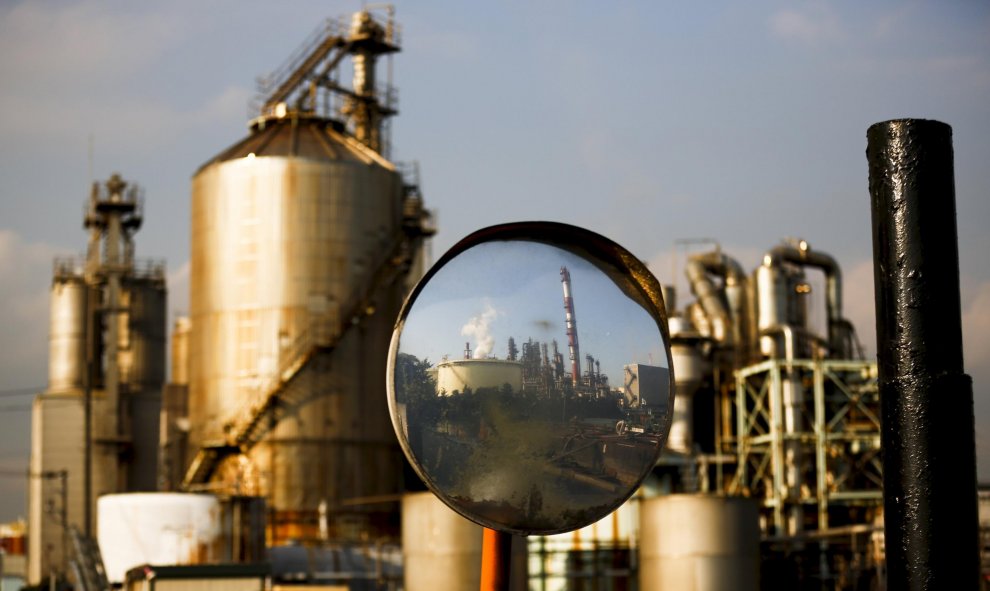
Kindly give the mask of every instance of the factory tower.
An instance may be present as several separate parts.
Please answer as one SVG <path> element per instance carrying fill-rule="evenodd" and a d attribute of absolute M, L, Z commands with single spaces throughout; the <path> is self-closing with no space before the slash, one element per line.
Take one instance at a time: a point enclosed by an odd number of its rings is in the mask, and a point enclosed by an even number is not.
<path fill-rule="evenodd" d="M 51 575 L 64 576 L 68 567 L 68 529 L 73 527 L 91 538 L 94 534 L 96 498 L 101 494 L 131 491 L 150 491 L 156 488 L 161 389 L 164 381 L 166 295 L 164 262 L 135 260 L 133 236 L 142 224 L 143 210 L 140 190 L 116 174 L 103 184 L 94 183 L 85 212 L 84 224 L 90 235 L 86 257 L 55 259 L 51 295 L 50 343 L 48 388 L 33 403 L 29 495 L 28 582 L 36 584 Z"/>
<path fill-rule="evenodd" d="M 388 160 L 388 118 L 396 113 L 394 90 L 376 76 L 377 61 L 399 50 L 399 33 L 389 8 L 379 12 L 361 11 L 345 21 L 330 20 L 316 31 L 281 69 L 261 83 L 257 117 L 250 122 L 250 134 L 203 165 L 192 178 L 190 318 L 182 337 L 187 344 L 187 386 L 188 402 L 187 439 L 167 448 L 173 454 L 185 447 L 188 454 L 167 461 L 182 466 L 181 482 L 166 483 L 166 487 L 266 496 L 269 509 L 269 543 L 314 542 L 398 533 L 398 494 L 402 489 L 403 460 L 389 420 L 384 389 L 385 361 L 395 317 L 418 267 L 422 241 L 433 232 L 416 183 Z M 340 82 L 340 65 L 351 63 L 354 80 L 349 87 Z"/>

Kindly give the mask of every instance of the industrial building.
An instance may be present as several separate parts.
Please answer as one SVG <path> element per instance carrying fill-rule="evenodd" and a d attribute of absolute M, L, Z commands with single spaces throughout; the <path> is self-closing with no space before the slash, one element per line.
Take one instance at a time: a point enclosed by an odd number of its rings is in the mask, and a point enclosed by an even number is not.
<path fill-rule="evenodd" d="M 527 586 L 532 589 L 822 589 L 857 589 L 882 584 L 884 563 L 877 365 L 864 359 L 855 331 L 842 314 L 842 273 L 834 258 L 801 240 L 770 246 L 758 267 L 749 273 L 722 249 L 688 255 L 682 263 L 693 301 L 678 308 L 674 287 L 665 287 L 675 383 L 673 421 L 664 452 L 636 495 L 608 517 L 574 533 L 528 537 Z M 563 268 L 564 316 L 571 362 L 567 368 L 556 343 L 523 342 L 521 355 L 510 338 L 505 358 L 474 359 L 468 343 L 462 360 L 445 358 L 431 370 L 440 397 L 476 389 L 519 391 L 550 399 L 625 401 L 619 408 L 650 407 L 650 371 L 660 369 L 636 364 L 624 366 L 625 384 L 611 388 L 593 358 L 584 372 L 578 363 L 580 339 L 572 286 Z M 414 454 L 433 466 L 440 455 L 456 457 L 456 444 L 465 434 L 444 424 L 450 444 L 439 455 L 437 438 L 409 441 Z M 457 570 L 428 584 L 414 568 L 421 589 L 455 589 L 477 573 Z M 465 536 L 459 547 L 475 548 L 477 532 L 450 517 L 436 516 L 438 509 L 423 509 L 450 528 L 450 536 Z M 437 560 L 418 549 L 405 553 L 416 560 Z M 595 477 L 594 465 L 588 463 L 580 474 Z M 399 407 L 401 429 L 408 429 L 402 411 Z M 437 468 L 430 478 L 446 474 Z"/>
<path fill-rule="evenodd" d="M 157 477 L 161 389 L 165 379 L 166 308 L 165 263 L 136 259 L 134 237 L 143 220 L 143 198 L 139 188 L 115 174 L 103 184 L 94 183 L 85 211 L 84 226 L 90 235 L 84 259 L 55 259 L 52 286 L 48 389 L 33 401 L 28 520 L 28 581 L 35 584 L 49 577 L 65 577 L 67 572 L 71 525 L 87 536 L 94 535 L 97 497 L 109 493 L 157 490 Z"/>
<path fill-rule="evenodd" d="M 421 272 L 423 244 L 434 231 L 416 176 L 390 161 L 389 118 L 397 113 L 394 88 L 379 75 L 378 63 L 400 50 L 401 35 L 390 10 L 363 10 L 350 19 L 326 21 L 262 86 L 248 134 L 203 164 L 192 178 L 190 311 L 172 327 L 170 382 L 165 383 L 166 311 L 164 264 L 135 259 L 133 237 L 142 222 L 141 192 L 117 176 L 93 188 L 84 219 L 90 237 L 86 258 L 54 262 L 48 389 L 34 401 L 29 513 L 28 580 L 68 575 L 70 546 L 96 536 L 113 581 L 137 587 L 145 575 L 132 562 L 269 562 L 272 580 L 284 584 L 338 584 L 353 589 L 398 588 L 405 570 L 405 589 L 461 589 L 476 578 L 481 530 L 411 490 L 421 488 L 407 469 L 389 420 L 384 383 L 389 340 L 404 296 Z M 864 360 L 852 326 L 842 315 L 842 273 L 835 259 L 799 240 L 772 246 L 752 273 L 719 248 L 687 257 L 684 270 L 694 301 L 679 307 L 674 288 L 665 291 L 676 382 L 674 420 L 662 458 L 634 497 L 609 517 L 574 533 L 532 537 L 517 545 L 519 589 L 701 589 L 698 577 L 731 582 L 736 589 L 855 589 L 884 580 L 879 413 L 876 363 Z M 529 392 L 634 393 L 629 384 L 610 384 L 594 357 L 581 358 L 570 276 L 562 269 L 568 361 L 556 342 L 510 341 L 506 359 L 443 360 L 435 371 L 444 392 L 505 384 Z M 117 559 L 125 536 L 109 534 L 133 526 L 135 516 L 111 525 L 131 505 L 162 516 L 182 513 L 188 532 L 208 523 L 204 539 L 211 552 Z M 815 313 L 812 274 L 822 276 L 822 309 Z M 630 364 L 625 370 L 640 380 L 651 368 Z M 352 84 L 341 83 L 343 64 L 352 66 Z M 176 496 L 115 495 L 166 490 Z M 148 537 L 168 528 L 160 523 L 146 527 Z M 253 585 L 264 575 L 248 568 Z"/>
<path fill-rule="evenodd" d="M 268 536 L 270 544 L 366 539 L 398 535 L 398 498 L 403 489 L 403 460 L 388 418 L 383 381 L 389 336 L 411 276 L 418 274 L 422 242 L 433 232 L 413 175 L 404 175 L 389 159 L 388 118 L 397 113 L 394 89 L 377 75 L 377 63 L 399 50 L 400 35 L 390 10 L 359 12 L 349 19 L 327 21 L 260 88 L 258 114 L 249 124 L 250 134 L 205 163 L 192 179 L 190 312 L 187 325 L 179 326 L 178 375 L 188 383 L 174 381 L 167 399 L 168 466 L 183 466 L 181 480 L 166 483 L 171 489 L 265 496 L 268 502 Z M 353 66 L 352 85 L 341 83 L 340 65 Z"/>
<path fill-rule="evenodd" d="M 664 287 L 676 381 L 674 418 L 664 454 L 638 493 L 608 520 L 570 534 L 529 539 L 531 588 L 576 589 L 702 589 L 706 583 L 732 589 L 856 589 L 883 584 L 883 554 L 879 408 L 876 363 L 864 360 L 854 329 L 842 315 L 842 274 L 835 259 L 800 240 L 770 247 L 757 269 L 747 274 L 736 260 L 720 249 L 689 255 L 683 267 L 694 301 L 678 308 L 674 287 Z M 813 272 L 819 274 L 824 298 L 812 298 Z"/>

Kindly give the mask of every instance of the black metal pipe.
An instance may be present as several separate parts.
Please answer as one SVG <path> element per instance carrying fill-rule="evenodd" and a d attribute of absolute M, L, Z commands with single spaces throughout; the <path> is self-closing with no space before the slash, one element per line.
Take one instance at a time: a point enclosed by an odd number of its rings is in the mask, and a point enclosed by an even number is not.
<path fill-rule="evenodd" d="M 938 121 L 906 119 L 876 123 L 867 130 L 867 153 L 872 211 L 877 342 L 882 418 L 886 552 L 888 589 L 978 589 L 980 572 L 973 398 L 971 378 L 963 373 L 961 315 L 951 127 Z"/>

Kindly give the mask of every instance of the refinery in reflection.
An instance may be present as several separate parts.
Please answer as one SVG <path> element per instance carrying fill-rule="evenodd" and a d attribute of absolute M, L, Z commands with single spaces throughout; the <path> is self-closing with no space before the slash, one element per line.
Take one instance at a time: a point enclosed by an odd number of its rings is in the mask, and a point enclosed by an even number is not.
<path fill-rule="evenodd" d="M 568 269 L 560 268 L 565 301 L 568 363 L 556 338 L 544 343 L 529 337 L 520 341 L 510 336 L 497 356 L 487 331 L 462 330 L 478 339 L 477 347 L 466 341 L 462 355 L 444 356 L 435 363 L 404 350 L 398 354 L 395 367 L 396 418 L 409 449 L 425 476 L 454 502 L 487 522 L 507 524 L 521 531 L 560 529 L 606 511 L 625 496 L 652 465 L 663 441 L 663 428 L 669 412 L 669 369 L 641 363 L 624 363 L 602 369 L 602 361 L 589 354 L 584 357 L 584 372 L 576 358 L 579 348 Z M 621 383 L 613 384 L 609 374 L 622 376 Z"/>

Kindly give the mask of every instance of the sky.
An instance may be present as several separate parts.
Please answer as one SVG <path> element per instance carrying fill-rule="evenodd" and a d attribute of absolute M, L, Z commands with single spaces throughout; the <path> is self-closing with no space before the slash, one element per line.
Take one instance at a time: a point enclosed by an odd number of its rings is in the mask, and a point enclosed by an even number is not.
<path fill-rule="evenodd" d="M 396 4 L 404 50 L 393 59 L 400 113 L 393 123 L 394 161 L 419 161 L 423 194 L 440 227 L 432 247 L 436 257 L 469 232 L 494 223 L 544 219 L 580 225 L 610 237 L 649 263 L 662 282 L 684 284 L 676 240 L 710 238 L 751 271 L 766 251 L 785 237 L 798 237 L 836 258 L 844 272 L 845 314 L 853 321 L 871 356 L 875 354 L 870 206 L 865 152 L 867 127 L 876 122 L 905 117 L 938 119 L 953 126 L 965 364 L 974 379 L 979 477 L 990 479 L 990 220 L 990 4 L 973 0 L 937 2 L 713 1 L 700 3 L 563 1 L 475 3 L 423 0 Z M 29 452 L 29 394 L 46 386 L 48 299 L 53 256 L 83 252 L 82 208 L 91 182 L 117 172 L 145 188 L 145 222 L 136 239 L 138 256 L 167 261 L 171 312 L 188 308 L 190 178 L 200 165 L 244 136 L 255 79 L 277 68 L 323 20 L 360 9 L 358 2 L 300 0 L 287 4 L 246 0 L 146 2 L 75 0 L 0 1 L 0 450 L 0 517 L 3 522 L 25 514 L 25 481 L 6 474 L 24 470 Z"/>
<path fill-rule="evenodd" d="M 578 335 L 580 372 L 586 371 L 585 355 L 592 355 L 600 364 L 600 371 L 607 376 L 612 387 L 622 387 L 624 365 L 637 363 L 668 367 L 668 361 L 660 328 L 641 303 L 632 299 L 601 270 L 577 255 L 557 247 L 533 242 L 507 241 L 485 243 L 472 247 L 451 260 L 431 278 L 408 310 L 400 338 L 400 351 L 437 364 L 446 356 L 456 360 L 464 357 L 465 343 L 470 343 L 473 358 L 508 358 L 508 338 L 513 337 L 519 352 L 529 339 L 545 344 L 552 356 L 552 341 L 556 341 L 565 361 L 565 372 L 571 374 L 560 268 L 568 267 Z"/>

